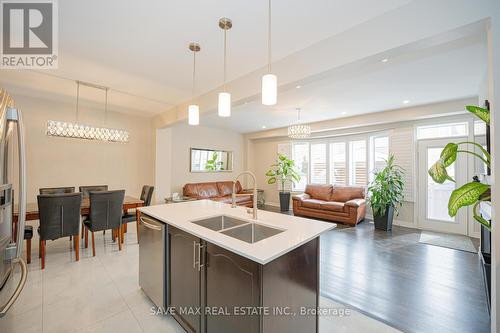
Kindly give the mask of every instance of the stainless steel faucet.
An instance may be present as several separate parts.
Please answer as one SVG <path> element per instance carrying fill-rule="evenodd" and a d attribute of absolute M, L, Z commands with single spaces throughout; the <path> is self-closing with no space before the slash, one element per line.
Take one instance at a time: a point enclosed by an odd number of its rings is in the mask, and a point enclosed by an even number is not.
<path fill-rule="evenodd" d="M 231 205 L 234 209 L 236 206 L 236 192 L 235 194 L 236 188 L 236 183 L 239 177 L 246 174 L 251 176 L 253 179 L 253 219 L 257 220 L 257 188 L 256 177 L 252 172 L 248 171 L 244 171 L 237 176 L 233 182 L 232 199 L 232 205 Z"/>

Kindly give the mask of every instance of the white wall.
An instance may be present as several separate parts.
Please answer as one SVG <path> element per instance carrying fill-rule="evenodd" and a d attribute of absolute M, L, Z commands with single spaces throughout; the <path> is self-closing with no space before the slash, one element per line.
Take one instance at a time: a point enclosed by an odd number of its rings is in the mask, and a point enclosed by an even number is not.
<path fill-rule="evenodd" d="M 157 130 L 156 135 L 156 172 L 157 202 L 163 202 L 164 198 L 169 196 L 174 192 L 182 193 L 182 189 L 185 183 L 202 182 L 207 182 L 223 180 L 232 180 L 241 172 L 245 170 L 245 148 L 243 136 L 238 133 L 219 129 L 200 126 L 193 127 L 186 124 L 177 124 L 174 126 Z M 233 151 L 233 172 L 203 173 L 190 173 L 190 148 L 202 148 Z M 245 184 L 244 179 L 241 183 Z"/>
<path fill-rule="evenodd" d="M 117 143 L 109 143 L 68 138 L 50 137 L 46 136 L 46 128 L 47 120 L 75 121 L 75 104 L 66 104 L 47 99 L 36 98 L 15 94 L 13 96 L 16 106 L 23 111 L 24 121 L 26 130 L 27 188 L 27 202 L 36 202 L 36 197 L 41 187 L 75 186 L 77 191 L 80 185 L 91 185 L 108 184 L 110 189 L 125 189 L 127 194 L 138 197 L 143 185 L 153 183 L 154 178 L 153 159 L 153 140 L 151 119 L 147 118 L 128 115 L 120 113 L 108 112 L 107 127 L 125 129 L 130 132 L 130 142 L 125 144 Z M 81 123 L 98 126 L 104 126 L 104 115 L 103 110 L 90 109 L 82 105 L 79 119 Z M 13 163 L 12 168 L 18 168 Z"/>

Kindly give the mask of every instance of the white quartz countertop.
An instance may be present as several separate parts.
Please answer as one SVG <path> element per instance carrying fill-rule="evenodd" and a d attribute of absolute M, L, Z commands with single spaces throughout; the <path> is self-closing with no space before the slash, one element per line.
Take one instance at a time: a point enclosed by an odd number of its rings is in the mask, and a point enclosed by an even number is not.
<path fill-rule="evenodd" d="M 266 264 L 279 257 L 317 237 L 322 233 L 335 228 L 337 224 L 259 210 L 257 220 L 253 220 L 246 207 L 240 207 L 232 208 L 231 205 L 208 200 L 196 201 L 143 207 L 139 208 L 141 212 L 211 243 L 226 249 L 261 264 Z M 192 223 L 195 220 L 223 215 L 280 229 L 285 231 L 252 244 Z"/>

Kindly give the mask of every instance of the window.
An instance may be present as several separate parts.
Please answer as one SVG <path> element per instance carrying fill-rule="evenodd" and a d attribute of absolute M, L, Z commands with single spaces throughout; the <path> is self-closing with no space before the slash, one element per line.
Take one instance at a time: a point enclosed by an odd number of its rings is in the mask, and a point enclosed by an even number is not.
<path fill-rule="evenodd" d="M 343 185 L 347 185 L 347 168 L 346 163 L 347 159 L 346 152 L 346 142 L 335 142 L 330 144 L 330 183 L 333 184 Z"/>
<path fill-rule="evenodd" d="M 477 136 L 485 136 L 486 134 L 486 123 L 485 123 L 482 121 L 474 121 L 474 135 Z"/>
<path fill-rule="evenodd" d="M 455 137 L 468 136 L 469 131 L 467 122 L 460 122 L 462 123 L 441 124 L 437 125 L 423 126 L 417 127 L 417 139 L 429 139 L 451 137 Z"/>
<path fill-rule="evenodd" d="M 308 183 L 309 169 L 309 143 L 294 143 L 292 151 L 292 158 L 294 161 L 296 170 L 301 178 L 299 182 L 293 184 L 293 190 L 299 191 L 304 189 Z"/>
<path fill-rule="evenodd" d="M 327 149 L 327 143 L 312 143 L 311 146 L 311 183 L 318 184 L 326 184 L 327 180 L 327 160 L 326 162 L 327 156 L 326 157 Z"/>
<path fill-rule="evenodd" d="M 379 137 L 372 137 L 370 141 L 371 145 L 370 152 L 371 150 L 370 163 L 370 180 L 374 179 L 373 178 L 373 173 L 381 171 L 386 165 L 386 162 L 389 156 L 389 138 L 386 136 Z"/>
<path fill-rule="evenodd" d="M 292 157 L 297 171 L 301 177 L 300 183 L 294 184 L 292 190 L 297 191 L 303 191 L 307 184 L 313 183 L 320 184 L 352 185 L 359 186 L 367 186 L 369 172 L 375 168 L 380 169 L 384 167 L 389 154 L 389 136 L 380 134 L 375 136 L 358 137 L 350 140 L 346 137 L 342 142 L 337 140 L 330 142 L 325 142 L 325 140 L 309 142 L 296 142 L 292 143 Z"/>
<path fill-rule="evenodd" d="M 350 167 L 349 165 L 350 183 L 352 185 L 363 186 L 367 185 L 367 165 L 366 160 L 367 156 L 366 151 L 366 140 L 361 140 L 359 141 L 353 141 L 349 142 L 350 156 Z"/>

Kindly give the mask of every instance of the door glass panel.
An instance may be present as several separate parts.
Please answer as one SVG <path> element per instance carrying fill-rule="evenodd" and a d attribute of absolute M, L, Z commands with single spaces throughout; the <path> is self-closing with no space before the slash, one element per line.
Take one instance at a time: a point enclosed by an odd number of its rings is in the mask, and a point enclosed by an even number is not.
<path fill-rule="evenodd" d="M 427 186 L 427 218 L 431 220 L 437 220 L 447 222 L 455 222 L 455 218 L 450 217 L 448 214 L 448 202 L 452 192 L 455 188 L 455 183 L 448 180 L 442 184 L 435 183 L 432 178 L 428 175 Z M 428 169 L 439 159 L 443 148 L 428 148 L 427 153 Z M 455 178 L 455 165 L 452 165 L 447 168 L 448 174 L 453 178 Z"/>

